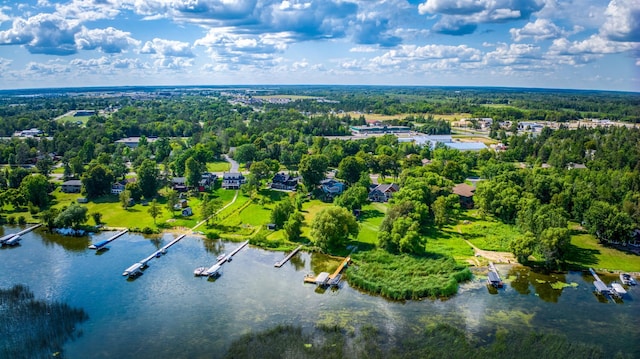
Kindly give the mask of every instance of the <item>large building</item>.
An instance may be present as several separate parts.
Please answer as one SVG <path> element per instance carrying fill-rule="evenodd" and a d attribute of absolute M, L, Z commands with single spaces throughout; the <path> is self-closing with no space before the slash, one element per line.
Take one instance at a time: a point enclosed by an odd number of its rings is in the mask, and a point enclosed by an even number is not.
<path fill-rule="evenodd" d="M 406 133 L 410 133 L 410 127 L 406 126 L 381 125 L 376 125 L 374 126 L 351 126 L 350 129 L 353 134 L 362 134 L 366 135 L 371 134 L 387 134 Z"/>

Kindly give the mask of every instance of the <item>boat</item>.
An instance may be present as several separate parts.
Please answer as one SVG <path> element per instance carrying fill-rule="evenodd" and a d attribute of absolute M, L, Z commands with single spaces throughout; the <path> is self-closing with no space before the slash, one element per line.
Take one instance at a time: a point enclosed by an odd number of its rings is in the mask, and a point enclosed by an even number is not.
<path fill-rule="evenodd" d="M 122 275 L 125 276 L 131 277 L 135 277 L 142 274 L 142 267 L 144 267 L 144 264 L 139 262 L 134 264 L 125 270 Z"/>
<path fill-rule="evenodd" d="M 617 297 L 621 297 L 625 295 L 627 292 L 620 283 L 612 283 L 610 293 L 615 296 Z"/>
<path fill-rule="evenodd" d="M 97 250 L 104 248 L 105 245 L 109 243 L 109 240 L 104 240 L 97 243 L 93 244 L 92 244 L 87 248 Z"/>
<path fill-rule="evenodd" d="M 21 239 L 21 237 L 20 235 L 16 235 L 12 237 L 4 242 L 5 245 L 13 246 L 18 244 Z"/>
<path fill-rule="evenodd" d="M 206 274 L 203 274 L 207 271 L 208 267 L 204 267 L 203 265 L 203 267 L 199 267 L 194 270 L 194 275 L 197 276 L 202 276 Z"/>
<path fill-rule="evenodd" d="M 500 288 L 503 287 L 503 283 L 500 278 L 498 274 L 494 271 L 489 271 L 487 280 L 488 284 L 496 288 Z"/>
<path fill-rule="evenodd" d="M 634 278 L 628 273 L 620 273 L 620 278 L 621 282 L 625 285 L 635 285 L 637 284 Z"/>
<path fill-rule="evenodd" d="M 221 254 L 217 257 L 217 261 L 219 262 L 225 259 L 226 255 L 224 252 L 223 254 Z"/>

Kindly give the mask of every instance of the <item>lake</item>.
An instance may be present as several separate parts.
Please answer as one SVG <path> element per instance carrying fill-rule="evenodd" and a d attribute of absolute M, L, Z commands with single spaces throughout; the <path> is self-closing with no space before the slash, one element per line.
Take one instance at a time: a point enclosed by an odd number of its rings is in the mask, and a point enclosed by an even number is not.
<path fill-rule="evenodd" d="M 344 282 L 339 290 L 318 290 L 315 286 L 303 283 L 304 274 L 326 270 L 328 256 L 301 252 L 281 268 L 274 268 L 274 263 L 284 257 L 283 253 L 247 247 L 223 267 L 221 276 L 215 280 L 193 276 L 196 267 L 213 265 L 219 253 L 229 253 L 239 245 L 187 236 L 168 250 L 167 255 L 151 260 L 143 275 L 133 280 L 121 276 L 124 269 L 148 256 L 175 238 L 170 233 L 152 241 L 139 234 L 126 234 L 108 245 L 109 250 L 98 252 L 87 248 L 90 243 L 106 239 L 115 232 L 108 232 L 82 238 L 62 237 L 37 230 L 23 236 L 20 246 L 0 248 L 0 289 L 19 284 L 27 285 L 37 298 L 60 301 L 85 310 L 90 319 L 77 326 L 78 338 L 66 343 L 63 356 L 70 358 L 177 357 L 221 357 L 235 339 L 248 332 L 265 330 L 280 324 L 308 327 L 325 324 L 356 328 L 365 324 L 374 324 L 392 334 L 410 328 L 419 328 L 434 322 L 446 322 L 461 328 L 482 341 L 490 341 L 495 329 L 534 329 L 541 332 L 564 334 L 571 340 L 598 345 L 607 351 L 627 353 L 640 358 L 640 327 L 637 323 L 640 312 L 640 289 L 633 286 L 622 302 L 616 303 L 596 296 L 593 292 L 592 277 L 587 273 L 577 272 L 549 275 L 535 273 L 524 267 L 497 266 L 507 284 L 505 288 L 495 292 L 488 290 L 481 275 L 461 286 L 459 294 L 446 300 L 430 300 L 395 302 L 357 291 Z M 3 233 L 18 232 L 18 227 L 4 227 Z M 618 277 L 602 275 L 602 280 L 611 281 Z M 569 283 L 564 288 L 556 283 L 552 288 L 552 282 Z"/>

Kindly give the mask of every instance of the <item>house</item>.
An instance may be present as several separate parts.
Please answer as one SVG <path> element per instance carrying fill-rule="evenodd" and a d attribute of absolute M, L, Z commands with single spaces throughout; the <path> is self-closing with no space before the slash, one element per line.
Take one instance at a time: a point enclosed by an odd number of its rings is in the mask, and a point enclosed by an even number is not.
<path fill-rule="evenodd" d="M 323 192 L 327 200 L 331 200 L 334 197 L 340 194 L 344 191 L 345 187 L 344 183 L 338 181 L 334 179 L 326 179 L 320 182 L 321 189 Z"/>
<path fill-rule="evenodd" d="M 245 183 L 245 177 L 240 173 L 235 173 L 229 172 L 223 174 L 222 188 L 227 189 L 239 189 L 241 185 Z"/>
<path fill-rule="evenodd" d="M 588 168 L 585 166 L 587 165 L 581 164 L 570 162 L 569 164 L 568 162 L 567 168 L 568 170 L 575 169 L 584 169 Z"/>
<path fill-rule="evenodd" d="M 130 148 L 137 148 L 141 139 L 141 137 L 127 137 L 122 139 L 115 141 L 117 143 L 121 143 L 125 145 Z M 156 141 L 159 139 L 156 137 L 146 137 L 147 143 L 151 143 Z"/>
<path fill-rule="evenodd" d="M 111 185 L 111 194 L 119 195 L 121 193 L 126 189 L 126 184 L 121 182 L 117 182 Z"/>
<path fill-rule="evenodd" d="M 398 184 L 393 183 L 391 184 L 380 184 L 374 187 L 370 192 L 368 196 L 368 200 L 375 202 L 386 202 L 392 197 L 394 193 L 398 192 L 399 188 Z"/>
<path fill-rule="evenodd" d="M 201 175 L 201 180 L 199 181 L 198 188 L 199 191 L 202 192 L 209 189 L 214 185 L 217 178 L 217 175 L 216 175 L 212 173 L 206 172 Z"/>
<path fill-rule="evenodd" d="M 65 193 L 80 193 L 81 191 L 82 186 L 82 182 L 79 180 L 69 180 L 62 183 L 61 191 Z"/>
<path fill-rule="evenodd" d="M 186 185 L 186 178 L 184 177 L 173 177 L 172 180 L 172 188 L 177 192 L 186 192 L 188 189 Z"/>
<path fill-rule="evenodd" d="M 282 173 L 278 173 L 273 177 L 269 187 L 275 189 L 283 190 L 296 191 L 300 177 L 294 177 L 288 174 Z"/>
<path fill-rule="evenodd" d="M 179 199 L 178 203 L 175 206 L 174 204 L 174 209 L 178 210 L 188 208 L 188 201 L 185 199 Z"/>
<path fill-rule="evenodd" d="M 186 217 L 188 216 L 192 216 L 193 214 L 191 207 L 187 207 L 183 209 L 182 208 L 181 214 Z"/>
<path fill-rule="evenodd" d="M 475 192 L 475 188 L 465 183 L 461 183 L 454 186 L 452 192 L 459 196 L 460 202 L 461 207 L 465 208 L 470 209 L 474 207 L 474 203 L 473 198 Z"/>

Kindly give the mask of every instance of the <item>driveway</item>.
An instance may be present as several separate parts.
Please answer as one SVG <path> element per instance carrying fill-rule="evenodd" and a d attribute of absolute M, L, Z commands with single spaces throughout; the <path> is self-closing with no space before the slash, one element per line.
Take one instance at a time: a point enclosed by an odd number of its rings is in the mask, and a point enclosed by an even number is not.
<path fill-rule="evenodd" d="M 231 168 L 229 171 L 229 172 L 234 173 L 239 173 L 239 166 L 238 162 L 229 157 L 228 155 L 224 154 L 223 156 L 225 160 L 231 164 Z"/>

